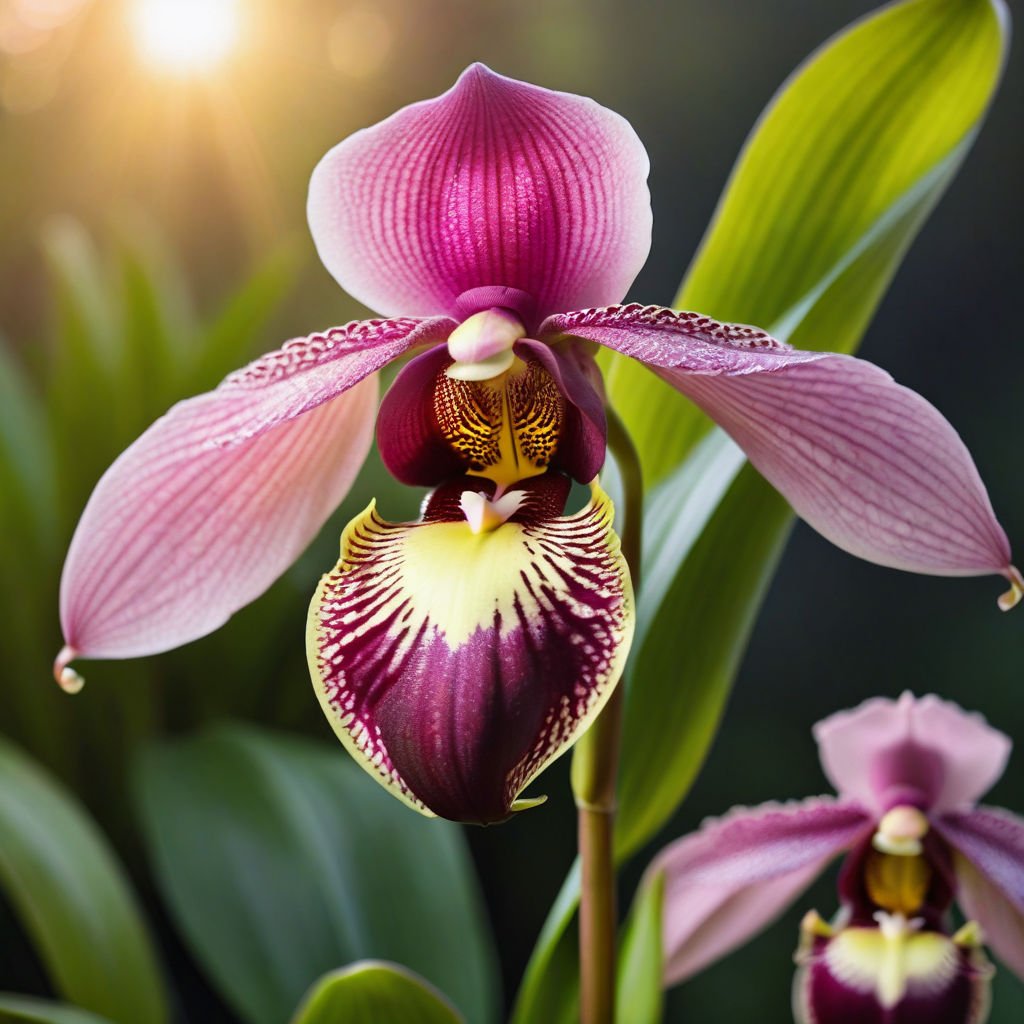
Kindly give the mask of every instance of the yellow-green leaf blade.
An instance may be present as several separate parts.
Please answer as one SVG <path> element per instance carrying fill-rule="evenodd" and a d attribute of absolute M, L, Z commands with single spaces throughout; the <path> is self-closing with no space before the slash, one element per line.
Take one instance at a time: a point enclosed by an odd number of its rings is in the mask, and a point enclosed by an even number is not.
<path fill-rule="evenodd" d="M 663 988 L 662 913 L 665 881 L 663 875 L 659 875 L 638 891 L 625 926 L 618 964 L 618 981 L 616 995 L 618 1019 L 636 1024 L 660 1024 L 663 1012 Z"/>
<path fill-rule="evenodd" d="M 66 1004 L 54 1002 L 33 997 L 4 993 L 0 993 L 0 1024 L 111 1024 L 108 1020 Z"/>
<path fill-rule="evenodd" d="M 699 310 L 723 320 L 750 323 L 779 331 L 803 347 L 848 352 L 856 346 L 901 257 L 961 161 L 997 85 L 1004 60 L 1008 18 L 1001 0 L 907 0 L 870 15 L 827 43 L 792 75 L 773 101 L 750 136 L 676 302 L 678 307 Z M 609 392 L 643 454 L 648 478 L 653 483 L 675 467 L 706 428 L 706 420 L 684 400 L 634 362 L 610 359 Z"/>

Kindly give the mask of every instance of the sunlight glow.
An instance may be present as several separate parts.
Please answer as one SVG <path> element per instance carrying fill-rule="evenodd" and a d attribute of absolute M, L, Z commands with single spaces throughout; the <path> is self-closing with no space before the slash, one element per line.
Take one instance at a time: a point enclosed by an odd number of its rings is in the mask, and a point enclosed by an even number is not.
<path fill-rule="evenodd" d="M 179 74 L 196 74 L 209 71 L 226 57 L 238 39 L 237 0 L 135 0 L 133 24 L 137 44 L 143 58 L 155 68 Z"/>

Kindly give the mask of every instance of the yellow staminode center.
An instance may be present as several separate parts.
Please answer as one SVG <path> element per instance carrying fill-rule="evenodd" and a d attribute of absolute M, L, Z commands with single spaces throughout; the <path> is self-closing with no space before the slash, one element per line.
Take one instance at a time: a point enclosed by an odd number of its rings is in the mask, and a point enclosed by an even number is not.
<path fill-rule="evenodd" d="M 928 818 L 917 808 L 910 806 L 896 806 L 883 816 L 872 839 L 872 848 L 865 862 L 865 884 L 869 897 L 876 905 L 893 914 L 913 915 L 924 903 L 931 882 L 932 872 L 923 854 L 922 840 L 929 830 Z"/>

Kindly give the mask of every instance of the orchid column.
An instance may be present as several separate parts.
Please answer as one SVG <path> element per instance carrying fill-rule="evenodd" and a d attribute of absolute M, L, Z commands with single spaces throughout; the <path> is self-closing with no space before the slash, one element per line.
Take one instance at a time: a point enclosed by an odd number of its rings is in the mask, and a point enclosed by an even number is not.
<path fill-rule="evenodd" d="M 601 344 L 644 363 L 717 420 L 809 523 L 844 549 L 884 565 L 949 576 L 1000 573 L 1012 582 L 1004 607 L 1020 599 L 1022 584 L 971 457 L 952 427 L 931 405 L 871 364 L 846 356 L 794 350 L 759 329 L 654 306 L 618 305 L 647 257 L 651 228 L 646 152 L 626 120 L 587 99 L 514 82 L 475 64 L 441 97 L 411 106 L 342 142 L 317 165 L 309 192 L 309 222 L 323 262 L 344 288 L 383 316 L 295 340 L 228 378 L 218 389 L 178 404 L 123 454 L 97 485 L 72 542 L 62 582 L 61 611 L 66 643 L 54 669 L 69 690 L 82 684 L 70 661 L 77 656 L 128 657 L 165 650 L 210 632 L 268 587 L 305 547 L 346 493 L 371 443 L 377 393 L 372 375 L 390 361 L 412 354 L 376 415 L 377 442 L 386 467 L 404 484 L 431 488 L 420 521 L 394 525 L 370 507 L 344 530 L 339 563 L 320 583 L 310 611 L 307 645 L 316 694 L 340 740 L 373 777 L 416 811 L 476 823 L 496 822 L 540 800 L 523 790 L 597 720 L 574 772 L 581 817 L 583 1018 L 611 1019 L 615 921 L 611 851 L 618 719 L 598 714 L 615 692 L 632 638 L 642 490 L 635 452 L 606 401 L 594 355 Z M 596 480 L 610 439 L 626 480 L 625 557 L 612 527 L 614 511 Z M 591 501 L 580 511 L 565 514 L 572 480 L 591 486 Z"/>

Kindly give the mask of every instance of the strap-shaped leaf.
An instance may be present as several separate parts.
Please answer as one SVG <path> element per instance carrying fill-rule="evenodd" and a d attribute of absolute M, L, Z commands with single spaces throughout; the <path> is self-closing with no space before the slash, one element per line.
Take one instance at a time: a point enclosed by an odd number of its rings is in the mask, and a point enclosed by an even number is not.
<path fill-rule="evenodd" d="M 623 726 L 623 757 L 620 778 L 617 847 L 620 858 L 632 853 L 659 830 L 689 791 L 715 734 L 752 626 L 794 519 L 788 504 L 748 465 L 743 466 L 711 516 L 691 523 L 687 546 L 677 554 L 676 571 L 660 605 L 650 608 L 644 642 L 633 651 Z M 670 479 L 660 498 L 671 497 L 682 473 Z M 717 429 L 704 444 L 723 440 Z M 734 466 L 723 453 L 720 460 Z"/>
<path fill-rule="evenodd" d="M 397 1024 L 463 1024 L 463 1020 L 445 998 L 421 978 L 399 965 L 372 961 L 363 961 L 325 976 L 314 985 L 292 1020 L 292 1024 L 379 1024 L 386 1022 Z"/>
<path fill-rule="evenodd" d="M 842 32 L 811 57 L 778 92 L 749 138 L 676 302 L 680 308 L 699 310 L 722 320 L 758 324 L 805 348 L 853 351 L 906 250 L 966 154 L 998 83 L 1005 55 L 1007 17 L 1003 0 L 906 0 L 883 8 Z M 618 847 L 620 857 L 635 850 L 661 827 L 689 789 L 718 725 L 747 637 L 793 518 L 784 500 L 747 465 L 734 478 L 735 452 L 716 434 L 695 450 L 712 425 L 697 409 L 637 363 L 604 355 L 609 393 L 641 452 L 647 484 L 666 482 L 648 512 L 645 564 L 656 568 L 639 595 L 639 633 L 627 672 Z M 567 982 L 542 970 L 545 964 L 566 963 L 569 894 L 564 891 L 534 952 L 513 1020 L 525 1024 L 535 1008 L 561 1005 L 554 988 Z M 694 517 L 668 530 L 659 514 L 674 501 Z M 722 496 L 720 505 L 700 507 L 701 485 Z M 721 445 L 718 473 L 706 458 Z"/>
<path fill-rule="evenodd" d="M 316 978 L 356 959 L 378 957 L 406 964 L 448 994 L 473 1024 L 494 1019 L 497 997 L 492 946 L 478 896 L 473 869 L 459 827 L 412 814 L 359 770 L 340 748 L 233 724 L 210 729 L 193 739 L 153 745 L 144 752 L 136 775 L 138 806 L 158 885 L 185 939 L 223 996 L 249 1024 L 281 1024 Z"/>
<path fill-rule="evenodd" d="M 854 349 L 899 261 L 967 151 L 997 83 L 1004 58 L 1005 13 L 1000 0 L 906 0 L 859 22 L 812 57 L 775 99 L 749 141 L 679 299 L 730 320 L 761 322 L 796 339 L 801 346 Z M 784 501 L 748 467 L 710 518 L 701 541 L 691 548 L 673 538 L 646 551 L 662 577 L 673 576 L 656 613 L 643 593 L 639 601 L 647 610 L 644 637 L 631 656 L 624 727 L 620 806 L 620 851 L 633 850 L 654 834 L 685 796 L 713 738 L 752 624 L 792 520 Z M 641 453 L 655 452 L 654 475 L 688 454 L 682 446 L 655 436 L 638 420 L 631 420 Z M 625 415 L 660 404 L 657 394 L 642 390 L 622 395 Z M 669 504 L 686 500 L 685 471 L 669 485 Z M 663 431 L 674 415 L 663 404 L 650 429 Z M 692 424 L 697 413 L 684 405 L 677 413 Z M 735 463 L 729 450 L 722 456 L 727 468 Z"/>
<path fill-rule="evenodd" d="M 75 800 L 16 748 L 0 739 L 0 885 L 25 927 L 58 992 L 78 1006 L 106 1017 L 116 1024 L 164 1024 L 168 1017 L 157 963 L 133 894 L 109 844 Z"/>
<path fill-rule="evenodd" d="M 909 0 L 886 7 L 836 36 L 797 70 L 776 96 L 748 140 L 676 302 L 679 308 L 699 310 L 720 320 L 754 324 L 781 333 L 804 348 L 850 351 L 856 346 L 901 257 L 963 157 L 996 87 L 1004 59 L 1007 17 L 1002 0 Z M 690 404 L 638 364 L 617 357 L 609 375 L 609 394 L 642 453 L 648 482 L 660 481 L 685 455 L 708 423 Z"/>
<path fill-rule="evenodd" d="M 69 1005 L 36 998 L 5 993 L 0 993 L 0 1024 L 112 1024 L 109 1020 L 102 1018 L 91 1013 Z"/>
<path fill-rule="evenodd" d="M 617 1016 L 620 1021 L 629 1021 L 635 1024 L 658 1024 L 662 1019 L 663 996 L 662 913 L 664 890 L 664 876 L 660 875 L 638 891 L 625 928 L 618 964 Z"/>
<path fill-rule="evenodd" d="M 530 1024 L 535 1021 L 544 1021 L 550 1024 L 572 1024 L 579 1019 L 579 1004 L 578 947 L 575 930 L 570 927 L 575 920 L 580 894 L 581 868 L 578 857 L 574 862 L 551 908 L 532 955 L 516 998 L 509 1024 Z"/>

